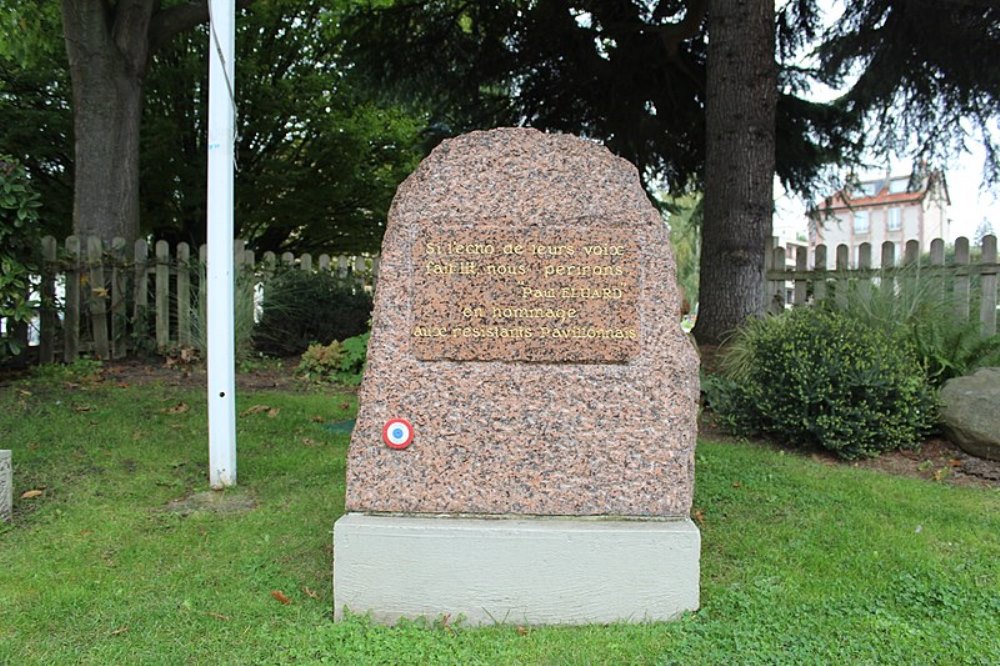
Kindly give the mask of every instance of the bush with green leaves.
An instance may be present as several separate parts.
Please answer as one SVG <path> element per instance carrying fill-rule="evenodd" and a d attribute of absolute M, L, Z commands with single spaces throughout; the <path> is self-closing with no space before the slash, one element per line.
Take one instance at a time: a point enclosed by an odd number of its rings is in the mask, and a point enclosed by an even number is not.
<path fill-rule="evenodd" d="M 936 422 L 936 396 L 908 341 L 853 317 L 823 307 L 801 307 L 770 318 L 751 320 L 736 336 L 723 358 L 724 377 L 705 383 L 709 403 L 724 425 L 740 435 L 763 433 L 792 446 L 821 446 L 846 459 L 875 456 L 885 451 L 912 446 L 920 442 Z"/>
<path fill-rule="evenodd" d="M 24 168 L 12 157 L 0 155 L 0 319 L 5 321 L 6 331 L 0 338 L 0 362 L 21 352 L 21 345 L 12 332 L 15 325 L 25 324 L 31 320 L 37 304 L 29 298 L 31 288 L 30 277 L 34 268 L 32 258 L 37 256 L 39 239 L 38 210 L 40 203 L 39 195 L 35 192 Z"/>
<path fill-rule="evenodd" d="M 372 308 L 372 296 L 353 279 L 344 279 L 325 271 L 315 272 L 295 270 L 286 270 L 265 281 L 261 315 L 254 334 L 254 344 L 258 350 L 279 355 L 292 355 L 304 352 L 313 343 L 327 345 L 336 340 L 344 340 L 367 331 Z"/>
<path fill-rule="evenodd" d="M 296 373 L 309 380 L 331 382 L 354 387 L 360 383 L 365 367 L 368 341 L 371 333 L 366 333 L 346 339 L 342 342 L 334 341 L 327 345 L 313 344 L 303 353 Z"/>
<path fill-rule="evenodd" d="M 932 384 L 938 387 L 951 378 L 970 374 L 979 367 L 1000 365 L 1000 335 L 983 336 L 978 318 L 958 316 L 954 296 L 940 278 L 921 271 L 920 265 L 912 265 L 882 275 L 876 285 L 860 281 L 851 285 L 845 297 L 834 302 L 834 307 L 846 314 L 906 340 L 913 350 Z M 972 313 L 978 312 L 978 303 L 972 302 Z"/>

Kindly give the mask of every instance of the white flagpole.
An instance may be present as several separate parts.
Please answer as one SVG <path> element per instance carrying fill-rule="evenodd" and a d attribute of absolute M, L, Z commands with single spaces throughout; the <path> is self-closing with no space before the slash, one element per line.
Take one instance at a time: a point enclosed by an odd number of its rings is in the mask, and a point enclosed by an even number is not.
<path fill-rule="evenodd" d="M 207 356 L 210 485 L 214 489 L 235 485 L 237 480 L 235 420 L 234 298 L 233 182 L 235 120 L 234 71 L 235 0 L 209 0 L 210 29 L 208 135 L 207 250 Z"/>

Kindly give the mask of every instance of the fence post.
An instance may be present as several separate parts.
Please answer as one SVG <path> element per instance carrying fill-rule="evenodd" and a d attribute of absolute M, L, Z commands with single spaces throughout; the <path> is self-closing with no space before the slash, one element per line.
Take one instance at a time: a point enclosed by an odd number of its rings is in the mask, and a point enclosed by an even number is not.
<path fill-rule="evenodd" d="M 55 278 L 57 255 L 57 247 L 56 240 L 51 236 L 45 236 L 42 240 L 42 269 L 40 289 L 41 303 L 40 311 L 39 350 L 39 361 L 43 364 L 53 363 L 55 359 L 55 329 L 57 320 L 55 302 Z"/>
<path fill-rule="evenodd" d="M 87 258 L 89 278 L 88 301 L 91 318 L 91 325 L 94 347 L 94 355 L 100 359 L 110 359 L 110 349 L 107 319 L 107 302 L 108 290 L 105 284 L 103 266 L 103 244 L 100 238 L 90 235 L 87 239 Z"/>
<path fill-rule="evenodd" d="M 930 282 L 930 287 L 935 297 L 939 302 L 943 302 L 945 297 L 945 279 L 942 272 L 945 260 L 944 253 L 944 241 L 939 238 L 931 240 L 930 249 L 930 264 L 932 271 Z"/>
<path fill-rule="evenodd" d="M 997 288 L 998 284 L 997 271 L 997 237 L 993 235 L 986 235 L 982 241 L 982 262 L 984 266 L 980 282 L 981 286 L 980 307 L 980 318 L 983 336 L 991 336 L 997 332 Z"/>
<path fill-rule="evenodd" d="M 767 282 L 767 301 L 765 311 L 774 314 L 780 314 L 784 309 L 785 302 L 784 291 L 784 280 L 779 278 L 775 280 Z M 783 247 L 777 246 L 771 248 L 768 253 L 771 257 L 771 261 L 772 270 L 785 272 L 785 252 Z"/>
<path fill-rule="evenodd" d="M 190 347 L 192 342 L 191 327 L 190 267 L 190 246 L 185 242 L 180 242 L 177 247 L 176 289 L 177 293 L 176 312 L 178 346 L 183 347 Z"/>
<path fill-rule="evenodd" d="M 168 348 L 170 343 L 169 330 L 169 285 L 170 267 L 169 244 L 165 241 L 161 240 L 156 242 L 155 247 L 156 266 L 155 273 L 156 347 L 162 351 Z"/>
<path fill-rule="evenodd" d="M 838 274 L 836 284 L 835 299 L 838 307 L 842 308 L 846 306 L 848 296 L 849 280 L 849 248 L 844 244 L 839 244 L 836 249 L 836 270 Z"/>
<path fill-rule="evenodd" d="M 872 267 L 872 246 L 869 242 L 864 242 L 859 245 L 858 267 L 860 274 L 856 284 L 859 294 L 866 298 L 870 295 L 872 286 L 871 281 L 872 277 L 871 273 Z"/>
<path fill-rule="evenodd" d="M 124 238 L 116 237 L 112 239 L 110 251 L 112 259 L 111 276 L 111 353 L 113 358 L 118 359 L 126 356 L 128 347 L 127 304 L 125 246 Z"/>
<path fill-rule="evenodd" d="M 793 305 L 802 305 L 806 303 L 808 295 L 807 280 L 799 276 L 808 270 L 808 248 L 801 246 L 796 247 L 795 268 L 797 275 L 794 282 Z"/>
<path fill-rule="evenodd" d="M 968 321 L 970 312 L 970 276 L 968 270 L 970 262 L 970 248 L 969 239 L 965 237 L 959 237 L 955 244 L 955 274 L 953 292 L 955 315 L 962 321 Z"/>
<path fill-rule="evenodd" d="M 79 356 L 80 301 L 80 275 L 81 244 L 78 236 L 70 236 L 64 241 L 68 257 L 68 265 L 66 273 L 66 299 L 64 319 L 64 361 L 72 364 Z"/>
<path fill-rule="evenodd" d="M 148 286 L 148 244 L 143 238 L 135 241 L 133 250 L 134 268 L 133 299 L 133 331 L 136 336 L 136 340 L 146 340 L 149 334 Z"/>
<path fill-rule="evenodd" d="M 828 270 L 827 263 L 827 249 L 825 244 L 816 245 L 814 259 L 814 270 L 821 271 L 819 279 L 813 279 L 813 287 L 814 299 L 817 304 L 823 301 L 827 296 L 827 286 L 826 271 Z"/>
<path fill-rule="evenodd" d="M 884 241 L 881 246 L 880 271 L 880 283 L 879 287 L 883 294 L 890 295 L 895 293 L 895 244 L 891 241 Z"/>

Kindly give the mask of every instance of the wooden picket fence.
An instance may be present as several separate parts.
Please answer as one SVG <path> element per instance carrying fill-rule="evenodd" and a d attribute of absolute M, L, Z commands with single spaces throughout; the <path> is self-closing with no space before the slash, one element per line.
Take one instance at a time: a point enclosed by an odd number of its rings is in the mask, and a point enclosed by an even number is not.
<path fill-rule="evenodd" d="M 902 258 L 897 258 L 895 245 L 887 240 L 880 248 L 880 260 L 877 267 L 873 267 L 871 244 L 865 243 L 859 246 L 856 268 L 850 267 L 849 248 L 845 245 L 836 246 L 831 269 L 827 246 L 815 246 L 812 258 L 807 247 L 795 247 L 794 257 L 788 257 L 784 247 L 774 246 L 766 256 L 766 296 L 769 311 L 775 312 L 787 307 L 820 301 L 831 297 L 842 301 L 850 297 L 852 286 L 867 286 L 876 281 L 883 286 L 889 286 L 894 280 L 929 279 L 944 299 L 949 299 L 953 305 L 956 318 L 963 320 L 978 316 L 983 336 L 997 333 L 998 275 L 1000 271 L 997 255 L 997 238 L 993 235 L 984 236 L 975 261 L 968 237 L 960 237 L 955 242 L 953 260 L 946 260 L 946 246 L 942 239 L 931 241 L 929 257 L 922 257 L 919 243 L 915 240 L 906 241 Z"/>
<path fill-rule="evenodd" d="M 83 355 L 99 359 L 119 359 L 139 351 L 161 351 L 198 345 L 198 328 L 205 320 L 207 297 L 206 265 L 207 245 L 194 250 L 185 242 L 172 247 L 164 240 L 150 244 L 145 240 L 137 240 L 131 248 L 120 238 L 104 244 L 99 238 L 70 236 L 61 246 L 50 235 L 42 240 L 43 266 L 39 290 L 41 305 L 38 323 L 38 358 L 40 363 L 71 362 Z M 234 263 L 238 278 L 250 279 L 254 285 L 266 285 L 267 278 L 282 269 L 332 272 L 343 278 L 356 280 L 362 288 L 373 289 L 378 271 L 378 256 L 356 256 L 302 255 L 265 253 L 259 262 L 243 241 L 234 241 Z M 257 289 L 236 289 L 236 298 L 254 299 Z M 255 303 L 242 304 L 252 309 Z"/>
<path fill-rule="evenodd" d="M 207 295 L 205 245 L 195 251 L 183 242 L 172 248 L 164 240 L 151 244 L 141 239 L 128 248 L 121 238 L 105 244 L 98 239 L 70 236 L 60 245 L 52 236 L 42 239 L 43 266 L 39 291 L 41 306 L 37 322 L 38 358 L 40 363 L 71 362 L 82 356 L 103 359 L 119 359 L 141 351 L 165 351 L 198 345 L 198 328 L 205 319 Z M 902 258 L 896 256 L 893 242 L 883 243 L 877 268 L 872 261 L 872 246 L 861 244 L 856 267 L 850 267 L 848 246 L 836 246 L 831 262 L 827 247 L 796 247 L 791 258 L 784 247 L 774 246 L 766 254 L 764 297 L 771 311 L 831 298 L 847 300 L 855 287 L 919 277 L 934 281 L 943 298 L 951 299 L 957 319 L 978 318 L 984 336 L 997 333 L 998 274 L 997 237 L 985 236 L 977 254 L 966 237 L 956 239 L 953 258 L 946 259 L 945 243 L 938 238 L 931 243 L 929 257 L 922 257 L 918 241 L 907 241 Z M 255 285 L 266 284 L 267 278 L 282 269 L 327 271 L 355 280 L 364 288 L 373 290 L 378 274 L 378 256 L 320 256 L 265 253 L 259 262 L 242 241 L 234 241 L 235 265 L 238 275 L 250 277 Z M 254 290 L 236 289 L 236 297 L 254 299 Z"/>

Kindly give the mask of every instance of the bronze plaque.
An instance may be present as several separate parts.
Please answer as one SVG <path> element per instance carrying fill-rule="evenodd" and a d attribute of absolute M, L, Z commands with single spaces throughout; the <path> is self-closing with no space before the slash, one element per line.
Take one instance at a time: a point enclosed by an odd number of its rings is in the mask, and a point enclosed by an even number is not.
<path fill-rule="evenodd" d="M 413 353 L 420 360 L 503 361 L 625 363 L 638 354 L 640 338 L 637 304 L 639 281 L 639 248 L 629 228 L 518 228 L 488 226 L 473 228 L 420 228 L 412 245 L 413 325 L 410 334 Z"/>

